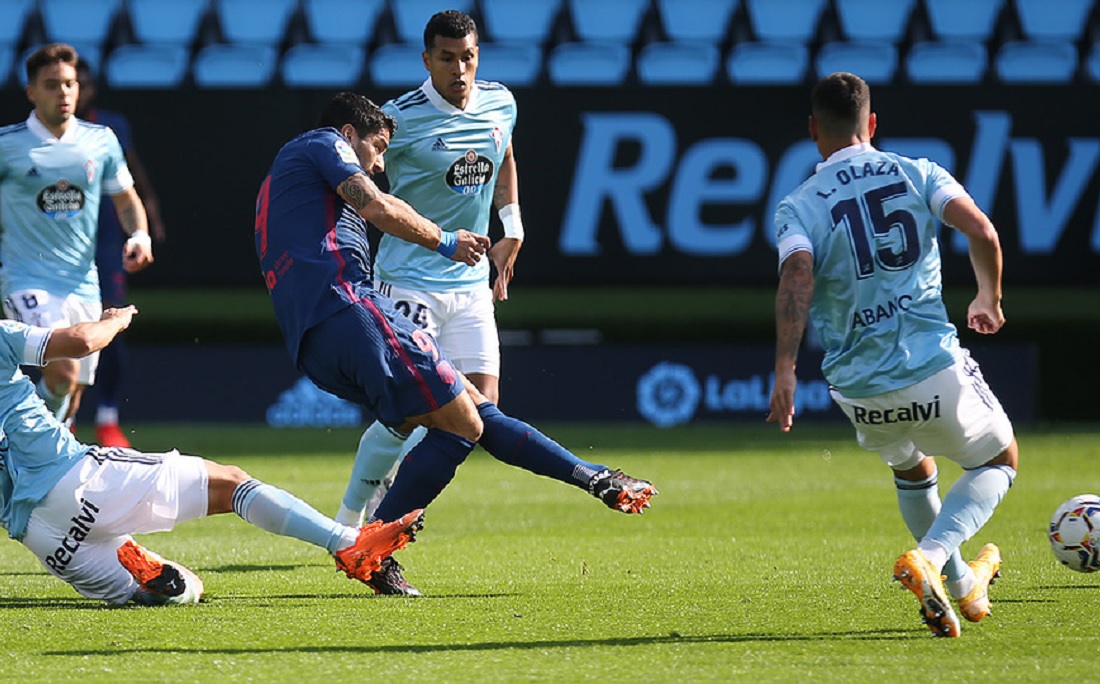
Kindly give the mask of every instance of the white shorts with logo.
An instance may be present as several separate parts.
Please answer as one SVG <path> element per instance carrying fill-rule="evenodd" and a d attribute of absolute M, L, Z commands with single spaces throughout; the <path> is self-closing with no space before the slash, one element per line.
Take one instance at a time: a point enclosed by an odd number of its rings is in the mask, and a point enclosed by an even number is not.
<path fill-rule="evenodd" d="M 102 302 L 84 300 L 72 295 L 64 296 L 55 296 L 44 290 L 17 290 L 4 298 L 3 306 L 6 317 L 34 326 L 45 328 L 67 327 L 78 323 L 98 321 L 102 315 Z M 99 352 L 95 352 L 77 361 L 79 365 L 78 383 L 84 385 L 93 385 L 99 358 Z"/>
<path fill-rule="evenodd" d="M 375 289 L 393 300 L 397 309 L 419 327 L 430 333 L 455 367 L 464 374 L 477 373 L 500 377 L 500 347 L 491 288 L 486 287 L 470 291 L 448 292 L 432 292 L 402 288 L 376 280 Z"/>
<path fill-rule="evenodd" d="M 898 390 L 867 398 L 846 398 L 835 389 L 831 390 L 831 396 L 849 418 L 856 429 L 858 442 L 865 449 L 876 452 L 887 465 L 896 470 L 906 470 L 915 467 L 926 455 L 943 456 L 968 469 L 979 467 L 1003 452 L 1013 441 L 1013 428 L 1001 405 L 986 383 L 976 361 L 963 349 L 963 356 L 950 367 L 917 384 Z"/>
<path fill-rule="evenodd" d="M 93 447 L 50 491 L 46 498 L 32 512 L 22 543 L 32 551 L 49 572 L 70 584 L 83 596 L 116 604 L 127 603 L 139 585 L 117 560 L 117 549 L 135 534 L 171 530 L 176 524 L 205 516 L 208 508 L 208 474 L 204 461 L 198 457 L 181 455 L 177 451 L 149 454 L 130 449 Z"/>

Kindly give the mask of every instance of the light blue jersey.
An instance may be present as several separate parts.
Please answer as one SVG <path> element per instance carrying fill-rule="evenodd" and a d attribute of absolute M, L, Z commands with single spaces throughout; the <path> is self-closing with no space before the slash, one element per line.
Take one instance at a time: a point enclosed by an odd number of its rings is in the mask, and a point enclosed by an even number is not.
<path fill-rule="evenodd" d="M 391 192 L 407 202 L 418 212 L 448 231 L 462 229 L 482 235 L 488 235 L 490 210 L 498 171 L 511 140 L 517 113 L 514 96 L 505 86 L 494 82 L 476 81 L 466 109 L 460 109 L 447 102 L 434 88 L 429 79 L 421 87 L 385 104 L 382 109 L 397 120 L 397 129 L 385 156 Z M 450 260 L 430 250 L 385 234 L 379 245 L 375 266 L 375 274 L 384 282 L 403 288 L 428 291 L 461 291 L 487 286 L 489 274 L 488 258 L 472 267 Z"/>
<path fill-rule="evenodd" d="M 846 397 L 865 398 L 912 385 L 951 365 L 960 354 L 956 328 L 949 322 L 941 297 L 941 265 L 937 234 L 944 207 L 953 199 L 967 195 L 964 189 L 946 170 L 928 159 L 912 159 L 874 149 L 868 142 L 842 149 L 817 166 L 816 173 L 778 204 L 775 221 L 780 263 L 797 250 L 813 253 L 814 291 L 810 315 L 826 351 L 822 367 L 826 379 Z"/>
<path fill-rule="evenodd" d="M 73 119 L 61 139 L 53 136 L 32 112 L 26 122 L 0 128 L 0 223 L 3 227 L 0 243 L 4 266 L 0 280 L 4 293 L 28 289 L 42 289 L 61 297 L 72 294 L 89 301 L 100 301 L 100 293 L 95 263 L 99 208 L 102 194 L 119 194 L 134 184 L 119 143 L 111 128 Z"/>
<path fill-rule="evenodd" d="M 0 522 L 14 539 L 21 539 L 33 509 L 90 448 L 77 441 L 66 427 L 62 426 L 46 408 L 29 379 L 20 371 L 20 364 L 43 366 L 45 350 L 51 331 L 8 320 L 0 320 Z"/>

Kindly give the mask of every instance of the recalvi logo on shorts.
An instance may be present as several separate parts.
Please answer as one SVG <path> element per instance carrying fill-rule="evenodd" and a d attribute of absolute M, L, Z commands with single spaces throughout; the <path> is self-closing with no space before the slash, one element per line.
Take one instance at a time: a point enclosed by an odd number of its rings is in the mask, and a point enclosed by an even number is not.
<path fill-rule="evenodd" d="M 912 402 L 909 406 L 880 410 L 857 406 L 853 406 L 854 423 L 876 425 L 923 421 L 941 417 L 941 409 L 940 398 L 937 394 L 932 400 L 926 403 Z"/>
<path fill-rule="evenodd" d="M 80 502 L 82 507 L 78 515 L 71 518 L 72 526 L 57 548 L 42 561 L 58 573 L 63 573 L 86 538 L 96 520 L 96 514 L 100 511 L 98 507 L 81 497 Z"/>

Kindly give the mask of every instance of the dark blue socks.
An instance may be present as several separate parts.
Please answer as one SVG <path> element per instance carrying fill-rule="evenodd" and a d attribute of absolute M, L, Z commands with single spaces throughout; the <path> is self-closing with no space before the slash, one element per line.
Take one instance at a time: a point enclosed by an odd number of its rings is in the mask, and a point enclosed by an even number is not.
<path fill-rule="evenodd" d="M 457 468 L 466 458 L 474 447 L 473 443 L 457 435 L 436 429 L 429 429 L 424 437 L 406 456 L 392 485 L 374 515 L 374 519 L 390 522 L 411 511 L 427 507 L 453 479 Z"/>

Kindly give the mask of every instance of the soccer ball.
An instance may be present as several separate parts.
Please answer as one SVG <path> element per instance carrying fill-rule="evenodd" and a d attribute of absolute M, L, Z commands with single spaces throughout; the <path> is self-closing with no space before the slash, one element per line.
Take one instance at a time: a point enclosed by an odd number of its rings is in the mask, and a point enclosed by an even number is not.
<path fill-rule="evenodd" d="M 1050 522 L 1049 537 L 1053 553 L 1062 564 L 1075 571 L 1089 573 L 1100 570 L 1100 497 L 1090 494 L 1076 496 L 1061 504 L 1055 512 Z"/>

